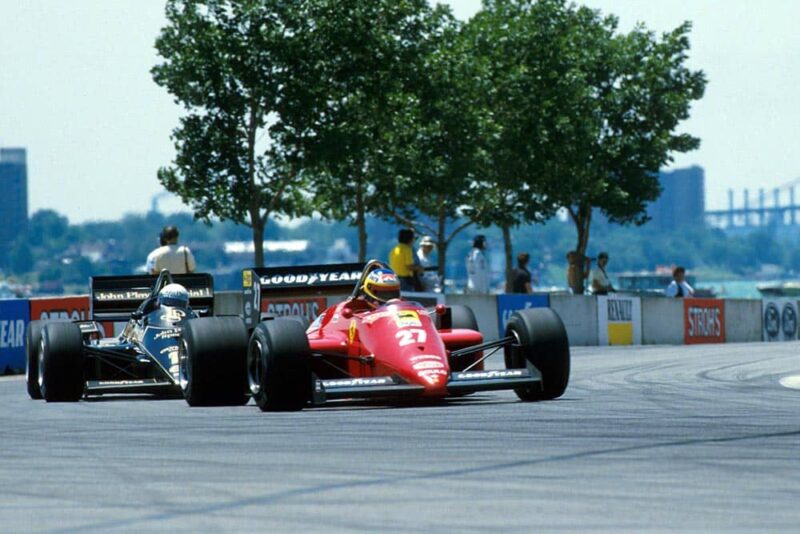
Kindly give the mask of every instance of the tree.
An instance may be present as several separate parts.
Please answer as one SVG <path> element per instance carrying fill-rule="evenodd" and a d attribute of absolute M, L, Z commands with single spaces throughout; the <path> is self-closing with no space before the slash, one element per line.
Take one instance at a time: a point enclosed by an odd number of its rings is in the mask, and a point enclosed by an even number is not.
<path fill-rule="evenodd" d="M 169 91 L 187 112 L 171 135 L 177 152 L 173 165 L 159 169 L 158 178 L 166 189 L 177 194 L 192 207 L 197 218 L 209 222 L 212 216 L 250 226 L 255 249 L 255 264 L 264 266 L 263 239 L 266 222 L 271 214 L 297 215 L 303 199 L 299 185 L 303 175 L 294 163 L 299 147 L 283 145 L 279 132 L 292 120 L 278 111 L 285 111 L 283 88 L 292 50 L 291 41 L 297 6 L 277 0 L 207 0 L 168 0 L 166 7 L 167 25 L 156 40 L 156 49 L 164 61 L 152 69 L 154 80 Z"/>
<path fill-rule="evenodd" d="M 431 11 L 425 0 L 354 0 L 344 3 L 337 0 L 312 0 L 305 4 L 307 9 L 302 23 L 296 30 L 302 58 L 298 63 L 306 68 L 294 69 L 290 87 L 296 101 L 307 103 L 305 128 L 286 133 L 286 139 L 303 146 L 302 159 L 306 168 L 314 169 L 314 208 L 328 218 L 349 221 L 358 228 L 359 260 L 365 260 L 367 247 L 366 216 L 368 212 L 386 216 L 395 194 L 398 178 L 396 133 L 407 120 L 410 89 L 421 48 L 432 28 Z"/>

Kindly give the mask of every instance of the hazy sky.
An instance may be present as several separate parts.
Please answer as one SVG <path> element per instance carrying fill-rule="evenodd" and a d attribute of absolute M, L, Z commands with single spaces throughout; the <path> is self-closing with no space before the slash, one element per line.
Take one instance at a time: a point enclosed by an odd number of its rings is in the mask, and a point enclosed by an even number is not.
<path fill-rule="evenodd" d="M 72 222 L 114 219 L 127 212 L 145 212 L 153 196 L 162 190 L 155 176 L 158 168 L 169 163 L 174 152 L 168 135 L 177 124 L 180 111 L 167 93 L 153 82 L 148 70 L 158 61 L 152 43 L 165 22 L 162 0 L 0 0 L 0 147 L 24 146 L 28 151 L 30 212 L 49 207 L 67 215 Z M 800 15 L 800 2 L 787 0 L 586 0 L 579 2 L 619 16 L 621 29 L 627 32 L 638 20 L 657 33 L 674 28 L 686 19 L 692 21 L 690 66 L 704 70 L 709 80 L 706 95 L 692 110 L 692 117 L 680 128 L 702 138 L 701 149 L 675 158 L 676 168 L 698 163 L 706 169 L 706 202 L 712 208 L 726 206 L 728 187 L 736 190 L 739 203 L 742 189 L 773 188 L 800 178 L 800 105 L 796 102 L 800 86 L 800 33 L 796 28 Z M 453 0 L 449 2 L 459 18 L 468 18 L 481 6 L 479 0 Z M 178 206 L 168 201 L 165 208 Z"/>

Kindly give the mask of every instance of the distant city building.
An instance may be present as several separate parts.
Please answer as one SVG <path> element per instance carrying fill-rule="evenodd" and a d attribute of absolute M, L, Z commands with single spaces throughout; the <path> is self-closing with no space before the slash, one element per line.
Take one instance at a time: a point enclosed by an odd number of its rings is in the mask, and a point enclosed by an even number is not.
<path fill-rule="evenodd" d="M 26 151 L 22 148 L 0 148 L 0 247 L 6 251 L 11 243 L 22 233 L 26 231 L 28 220 L 27 170 L 26 161 Z"/>
<path fill-rule="evenodd" d="M 703 167 L 693 166 L 688 168 L 659 173 L 659 179 L 663 190 L 659 198 L 648 206 L 648 214 L 652 219 L 652 224 L 661 229 L 665 229 L 688 225 L 698 225 L 704 222 L 705 203 L 704 172 Z"/>

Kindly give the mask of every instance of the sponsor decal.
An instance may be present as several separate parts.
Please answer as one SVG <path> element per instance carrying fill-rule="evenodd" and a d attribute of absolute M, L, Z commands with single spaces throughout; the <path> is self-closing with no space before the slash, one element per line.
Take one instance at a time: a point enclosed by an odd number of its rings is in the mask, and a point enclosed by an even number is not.
<path fill-rule="evenodd" d="M 763 326 L 763 339 L 766 341 L 787 341 L 796 340 L 798 336 L 798 317 L 797 302 L 793 300 L 784 298 L 785 299 L 774 299 L 762 301 Z"/>
<path fill-rule="evenodd" d="M 260 278 L 260 282 L 262 286 L 311 286 L 319 284 L 341 284 L 351 282 L 356 282 L 360 279 L 361 271 L 341 271 L 337 272 L 333 272 L 325 272 L 302 274 L 291 274 L 283 275 L 277 274 L 270 276 L 265 276 Z"/>
<path fill-rule="evenodd" d="M 599 345 L 626 345 L 641 344 L 641 301 L 639 297 L 632 297 L 617 295 L 597 296 Z"/>
<path fill-rule="evenodd" d="M 549 307 L 549 295 L 531 295 L 509 294 L 501 294 L 497 296 L 498 322 L 499 332 L 503 333 L 512 314 L 516 311 L 530 308 Z"/>
<path fill-rule="evenodd" d="M 397 313 L 394 311 L 381 311 L 379 312 L 375 312 L 368 315 L 363 318 L 362 322 L 369 325 L 378 320 L 383 318 L 390 317 L 394 317 Z"/>
<path fill-rule="evenodd" d="M 314 322 L 317 317 L 326 307 L 326 298 L 298 298 L 295 299 L 265 300 L 261 302 L 261 311 L 276 316 L 301 316 L 306 318 L 310 322 Z"/>
<path fill-rule="evenodd" d="M 724 311 L 724 301 L 718 299 L 684 298 L 684 340 L 686 344 L 711 343 L 725 343 Z"/>
<path fill-rule="evenodd" d="M 428 335 L 425 330 L 420 328 L 410 328 L 410 329 L 398 331 L 395 336 L 398 340 L 399 347 L 401 347 L 416 343 L 420 344 L 424 344 Z"/>
<path fill-rule="evenodd" d="M 374 377 L 370 378 L 362 378 L 342 379 L 324 380 L 323 384 L 325 388 L 346 387 L 369 386 L 390 385 L 394 385 L 395 383 L 391 377 Z"/>
<path fill-rule="evenodd" d="M 414 370 L 439 369 L 444 369 L 445 365 L 440 361 L 427 360 L 416 363 L 412 366 Z"/>
<path fill-rule="evenodd" d="M 183 310 L 176 308 L 167 308 L 166 313 L 161 316 L 161 321 L 179 322 L 185 318 L 186 314 Z"/>
<path fill-rule="evenodd" d="M 411 361 L 414 362 L 422 360 L 434 360 L 441 361 L 442 357 L 438 355 L 418 355 L 410 358 Z"/>
<path fill-rule="evenodd" d="M 242 273 L 242 287 L 244 288 L 248 288 L 252 287 L 252 271 L 248 270 L 244 270 Z"/>
<path fill-rule="evenodd" d="M 349 326 L 348 333 L 348 340 L 350 344 L 353 344 L 355 340 L 357 331 L 357 328 L 355 319 L 352 319 Z"/>
<path fill-rule="evenodd" d="M 447 371 L 442 369 L 430 369 L 426 370 L 418 371 L 418 376 L 427 382 L 431 385 L 436 385 L 441 382 L 441 380 L 447 376 Z"/>
<path fill-rule="evenodd" d="M 157 332 L 154 337 L 154 340 L 167 339 L 176 338 L 181 336 L 181 329 L 174 328 L 172 329 L 168 329 Z"/>
<path fill-rule="evenodd" d="M 529 376 L 529 372 L 525 369 L 510 369 L 506 370 L 500 370 L 480 371 L 460 373 L 456 374 L 453 379 L 457 381 L 460 380 L 482 380 L 491 379 L 516 378 Z"/>
<path fill-rule="evenodd" d="M 414 310 L 398 310 L 395 317 L 395 321 L 398 327 L 402 328 L 407 327 L 418 327 L 422 326 L 418 313 Z"/>

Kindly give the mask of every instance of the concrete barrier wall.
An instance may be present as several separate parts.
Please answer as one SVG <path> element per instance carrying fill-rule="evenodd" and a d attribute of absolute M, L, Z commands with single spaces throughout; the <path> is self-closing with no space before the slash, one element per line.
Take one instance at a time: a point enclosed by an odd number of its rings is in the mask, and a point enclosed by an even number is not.
<path fill-rule="evenodd" d="M 747 342 L 762 341 L 763 337 L 762 332 L 762 302 L 758 300 L 732 299 L 725 299 L 725 328 L 726 342 Z"/>
<path fill-rule="evenodd" d="M 550 298 L 550 306 L 561 318 L 566 328 L 570 344 L 575 346 L 598 345 L 598 313 L 596 297 L 584 295 L 552 294 Z"/>
<path fill-rule="evenodd" d="M 642 311 L 642 344 L 683 344 L 684 340 L 683 307 L 683 299 L 675 299 L 655 297 L 645 297 L 641 299 Z"/>

